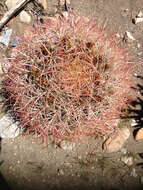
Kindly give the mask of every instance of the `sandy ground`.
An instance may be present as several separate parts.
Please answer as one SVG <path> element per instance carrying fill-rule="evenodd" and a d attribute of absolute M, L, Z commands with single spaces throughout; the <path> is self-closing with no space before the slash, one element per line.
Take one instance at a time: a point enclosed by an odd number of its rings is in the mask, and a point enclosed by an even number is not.
<path fill-rule="evenodd" d="M 122 150 L 117 153 L 108 154 L 102 150 L 102 139 L 90 139 L 88 144 L 76 144 L 72 150 L 65 150 L 55 146 L 54 144 L 49 145 L 47 149 L 40 141 L 36 141 L 30 136 L 25 138 L 21 135 L 14 139 L 1 139 L 0 168 L 0 189 L 27 190 L 35 190 L 76 189 L 113 190 L 126 190 L 143 189 L 143 170 L 142 165 L 143 159 L 141 158 L 143 150 L 143 141 L 137 142 L 134 140 L 133 133 L 134 129 L 129 126 L 132 134 Z M 132 23 L 132 18 L 135 17 L 139 10 L 143 10 L 142 0 L 92 0 L 71 0 L 71 6 L 76 13 L 87 17 L 94 16 L 96 22 L 106 24 L 107 32 L 116 32 L 122 37 L 126 31 L 130 31 L 136 40 L 130 44 L 124 44 L 132 56 L 131 60 L 139 61 L 143 61 L 143 36 L 142 38 L 143 30 L 143 22 L 137 25 Z M 142 127 L 142 105 L 143 99 L 138 99 L 134 102 L 132 111 L 139 122 L 138 127 Z M 23 33 L 23 30 L 27 28 L 27 25 L 22 24 L 16 16 L 8 25 L 12 29 L 15 35 Z M 48 8 L 46 12 L 49 15 L 54 15 L 59 1 L 55 0 L 48 1 Z M 128 166 L 120 160 L 124 155 L 131 156 L 134 160 L 132 165 Z M 0 53 L 0 57 L 3 57 L 4 55 L 9 53 L 10 48 L 6 49 L 1 48 Z M 33 10 L 37 11 L 32 4 L 26 7 L 26 10 L 33 14 Z M 138 85 L 140 83 L 140 92 L 142 93 L 143 89 L 142 85 L 142 79 L 136 79 Z M 141 68 L 136 71 L 138 75 L 143 76 Z M 3 10 L 0 6 L 0 10 L 3 15 Z M 41 15 L 45 13 L 40 12 L 39 18 Z M 33 16 L 33 21 L 37 18 Z"/>

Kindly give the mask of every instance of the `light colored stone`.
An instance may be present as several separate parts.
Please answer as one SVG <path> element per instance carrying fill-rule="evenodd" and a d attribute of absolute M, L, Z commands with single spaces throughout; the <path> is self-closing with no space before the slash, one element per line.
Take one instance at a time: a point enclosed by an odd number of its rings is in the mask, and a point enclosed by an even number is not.
<path fill-rule="evenodd" d="M 133 168 L 130 175 L 131 176 L 136 178 L 138 176 L 136 172 L 135 168 Z"/>
<path fill-rule="evenodd" d="M 118 152 L 123 146 L 129 137 L 130 135 L 130 130 L 127 128 L 121 128 L 117 133 L 112 135 L 104 142 L 103 147 L 104 150 L 109 153 L 116 152 Z"/>
<path fill-rule="evenodd" d="M 63 11 L 62 13 L 63 17 L 67 20 L 69 19 L 69 13 L 67 11 Z"/>
<path fill-rule="evenodd" d="M 71 4 L 71 1 L 70 0 L 66 0 L 67 5 L 68 4 Z"/>
<path fill-rule="evenodd" d="M 117 33 L 116 36 L 118 38 L 120 38 L 121 37 L 119 33 Z"/>
<path fill-rule="evenodd" d="M 13 6 L 14 8 L 14 5 L 20 0 L 7 0 L 5 3 L 8 9 L 8 10 L 12 8 Z"/>
<path fill-rule="evenodd" d="M 130 43 L 134 41 L 135 41 L 135 39 L 131 33 L 127 31 L 126 31 L 123 39 L 125 40 L 123 41 Z"/>
<path fill-rule="evenodd" d="M 128 152 L 126 148 L 123 147 L 121 150 L 121 153 L 125 155 L 126 153 L 127 155 L 127 151 Z"/>
<path fill-rule="evenodd" d="M 139 18 L 143 17 L 143 12 L 141 11 L 139 11 L 137 17 Z"/>
<path fill-rule="evenodd" d="M 20 15 L 20 20 L 21 22 L 29 24 L 31 21 L 31 17 L 27 12 L 23 10 L 20 14 L 19 17 Z"/>
<path fill-rule="evenodd" d="M 8 47 L 9 45 L 10 40 L 12 33 L 12 29 L 7 29 L 5 32 L 4 31 L 0 37 L 0 43 L 1 43 Z"/>
<path fill-rule="evenodd" d="M 143 139 L 143 128 L 142 128 L 138 130 L 135 136 L 135 139 L 136 141 L 141 140 Z"/>
<path fill-rule="evenodd" d="M 121 161 L 125 163 L 125 164 L 129 166 L 133 165 L 133 157 L 131 156 L 126 156 L 128 155 L 121 157 Z"/>
<path fill-rule="evenodd" d="M 140 43 L 138 43 L 137 46 L 138 50 L 141 46 Z"/>
<path fill-rule="evenodd" d="M 58 174 L 59 176 L 63 176 L 64 174 L 64 173 L 63 169 L 58 169 Z"/>
<path fill-rule="evenodd" d="M 14 123 L 11 117 L 10 118 L 8 114 L 4 115 L 0 120 L 0 137 L 3 138 L 14 138 L 18 136 L 20 132 L 21 129 L 18 127 L 17 123 Z"/>
<path fill-rule="evenodd" d="M 47 9 L 47 0 L 38 0 L 41 5 L 42 5 L 45 10 Z"/>
<path fill-rule="evenodd" d="M 138 124 L 136 120 L 134 119 L 132 119 L 131 123 L 131 127 L 137 126 Z"/>
<path fill-rule="evenodd" d="M 143 22 L 143 17 L 141 18 L 134 18 L 133 21 L 134 24 L 139 24 L 137 23 Z"/>
<path fill-rule="evenodd" d="M 60 145 L 60 146 L 62 149 L 70 151 L 73 150 L 74 146 L 75 148 L 75 143 L 67 141 L 62 141 Z"/>
<path fill-rule="evenodd" d="M 143 22 L 143 12 L 141 11 L 139 11 L 135 18 L 132 19 L 132 22 L 135 24 L 139 24 L 137 23 Z"/>

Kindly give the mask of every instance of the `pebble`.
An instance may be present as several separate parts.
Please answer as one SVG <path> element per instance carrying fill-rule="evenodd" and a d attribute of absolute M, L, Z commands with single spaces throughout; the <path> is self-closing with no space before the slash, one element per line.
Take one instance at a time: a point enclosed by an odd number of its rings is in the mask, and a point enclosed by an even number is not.
<path fill-rule="evenodd" d="M 120 38 L 121 37 L 119 33 L 117 33 L 116 36 L 118 38 Z"/>
<path fill-rule="evenodd" d="M 141 56 L 142 54 L 142 52 L 137 53 L 138 56 Z"/>
<path fill-rule="evenodd" d="M 135 41 L 135 39 L 131 33 L 127 31 L 126 31 L 123 39 L 125 42 L 130 43 L 134 41 Z"/>
<path fill-rule="evenodd" d="M 77 178 L 78 177 L 80 177 L 82 176 L 78 173 L 76 173 Z"/>
<path fill-rule="evenodd" d="M 64 173 L 63 169 L 58 169 L 58 174 L 59 176 L 63 176 L 64 174 Z"/>
<path fill-rule="evenodd" d="M 131 123 L 131 127 L 137 126 L 138 124 L 135 119 L 132 119 Z"/>
<path fill-rule="evenodd" d="M 136 172 L 135 168 L 133 168 L 130 174 L 130 176 L 137 178 L 136 177 L 138 176 Z"/>
<path fill-rule="evenodd" d="M 5 32 L 4 31 L 0 37 L 0 43 L 1 43 L 8 47 L 9 45 L 10 40 L 12 33 L 12 29 L 7 29 Z"/>
<path fill-rule="evenodd" d="M 137 23 L 143 22 L 143 18 L 135 18 L 131 21 L 135 24 L 139 24 Z"/>
<path fill-rule="evenodd" d="M 126 148 L 123 147 L 121 150 L 121 153 L 125 155 L 126 153 L 127 155 L 127 151 L 128 152 Z"/>
<path fill-rule="evenodd" d="M 121 150 L 121 149 L 129 137 L 130 135 L 130 130 L 126 127 L 124 128 L 118 129 L 120 130 L 116 133 L 115 133 L 108 138 L 104 143 L 103 145 L 103 149 L 108 153 L 117 152 L 120 150 Z"/>
<path fill-rule="evenodd" d="M 31 17 L 27 12 L 23 10 L 20 14 L 19 17 L 20 15 L 20 21 L 24 23 L 29 24 L 31 21 Z"/>
<path fill-rule="evenodd" d="M 19 37 L 14 37 L 11 42 L 11 46 L 14 47 L 15 47 L 20 44 L 20 40 L 21 41 Z"/>
<path fill-rule="evenodd" d="M 137 46 L 138 50 L 141 46 L 140 43 L 138 43 Z"/>
<path fill-rule="evenodd" d="M 143 15 L 142 11 L 139 11 L 138 15 L 134 18 L 133 17 L 132 22 L 135 24 L 139 24 L 137 23 L 143 22 Z"/>
<path fill-rule="evenodd" d="M 139 18 L 143 17 L 143 12 L 141 11 L 140 10 L 137 16 Z"/>
<path fill-rule="evenodd" d="M 138 130 L 135 136 L 135 139 L 136 141 L 141 140 L 143 139 L 143 128 L 142 128 Z"/>
<path fill-rule="evenodd" d="M 69 19 L 69 13 L 67 11 L 63 11 L 62 13 L 63 17 L 67 20 Z"/>
<path fill-rule="evenodd" d="M 0 120 L 0 137 L 3 138 L 14 138 L 18 136 L 20 132 L 21 129 L 19 128 L 16 122 L 14 123 L 12 119 L 12 118 L 9 117 L 8 114 L 5 114 Z"/>
<path fill-rule="evenodd" d="M 62 149 L 70 151 L 73 150 L 74 146 L 75 148 L 75 143 L 67 141 L 62 141 L 60 145 L 60 146 Z"/>
<path fill-rule="evenodd" d="M 123 10 L 122 11 L 121 13 L 123 17 L 127 17 L 129 13 L 129 9 L 127 8 Z"/>
<path fill-rule="evenodd" d="M 125 164 L 129 166 L 133 165 L 133 157 L 129 156 L 126 155 L 126 156 L 121 157 L 121 161 L 125 163 Z"/>

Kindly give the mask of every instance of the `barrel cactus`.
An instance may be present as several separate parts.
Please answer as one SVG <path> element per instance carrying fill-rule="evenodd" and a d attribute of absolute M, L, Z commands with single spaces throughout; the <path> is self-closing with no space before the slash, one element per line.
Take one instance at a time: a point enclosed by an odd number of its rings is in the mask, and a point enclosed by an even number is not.
<path fill-rule="evenodd" d="M 70 13 L 68 18 L 61 17 L 53 18 L 48 17 L 43 24 L 38 24 L 37 28 L 30 28 L 27 33 L 21 37 L 22 41 L 21 44 L 14 48 L 12 54 L 11 58 L 6 59 L 3 67 L 4 73 L 2 80 L 2 90 L 4 101 L 4 106 L 11 110 L 14 118 L 20 122 L 24 129 L 30 133 L 34 133 L 38 137 L 42 137 L 46 143 L 49 138 L 57 142 L 64 140 L 80 140 L 88 136 L 102 136 L 111 134 L 118 129 L 118 121 L 122 113 L 123 109 L 127 108 L 129 99 L 128 95 L 130 91 L 132 83 L 128 55 L 125 50 L 119 46 L 119 41 L 115 35 L 108 35 L 103 26 L 99 26 L 95 23 L 93 18 L 89 19 Z"/>

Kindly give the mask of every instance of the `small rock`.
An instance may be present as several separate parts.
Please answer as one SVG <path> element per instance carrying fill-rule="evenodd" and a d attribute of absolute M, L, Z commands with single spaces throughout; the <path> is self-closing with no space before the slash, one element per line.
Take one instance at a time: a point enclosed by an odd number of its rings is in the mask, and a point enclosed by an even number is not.
<path fill-rule="evenodd" d="M 127 151 L 128 152 L 126 148 L 123 147 L 121 150 L 121 153 L 125 155 L 126 153 L 127 155 Z"/>
<path fill-rule="evenodd" d="M 143 17 L 143 12 L 141 11 L 139 11 L 137 17 L 138 18 L 139 18 Z"/>
<path fill-rule="evenodd" d="M 12 29 L 9 29 L 5 31 L 5 33 L 4 31 L 0 37 L 0 43 L 1 43 L 8 47 L 10 40 L 12 32 Z"/>
<path fill-rule="evenodd" d="M 135 39 L 130 32 L 126 31 L 123 39 L 126 43 L 127 42 L 132 43 L 130 42 L 135 41 Z"/>
<path fill-rule="evenodd" d="M 137 46 L 138 50 L 141 46 L 140 43 L 138 43 Z"/>
<path fill-rule="evenodd" d="M 139 12 L 136 17 L 132 19 L 132 22 L 135 24 L 139 24 L 137 23 L 143 22 L 143 15 L 142 11 L 139 11 Z"/>
<path fill-rule="evenodd" d="M 14 138 L 18 136 L 20 132 L 21 129 L 20 129 L 15 121 L 15 123 L 11 120 L 13 119 L 9 117 L 8 114 L 4 115 L 0 120 L 0 137 L 3 138 Z"/>
<path fill-rule="evenodd" d="M 132 119 L 131 123 L 131 127 L 137 126 L 138 124 L 135 119 Z"/>
<path fill-rule="evenodd" d="M 64 174 L 64 173 L 63 169 L 58 169 L 58 174 L 59 176 L 63 176 Z"/>
<path fill-rule="evenodd" d="M 20 14 L 20 20 L 21 22 L 29 24 L 31 21 L 31 17 L 26 11 L 22 11 Z"/>
<path fill-rule="evenodd" d="M 143 128 L 142 128 L 138 130 L 135 136 L 135 139 L 136 141 L 141 140 L 143 139 Z"/>
<path fill-rule="evenodd" d="M 130 130 L 127 128 L 122 128 L 115 134 L 114 134 L 111 136 L 104 142 L 103 147 L 104 150 L 109 153 L 116 152 L 118 152 L 123 146 L 125 142 L 126 142 L 130 135 Z"/>
<path fill-rule="evenodd" d="M 14 5 L 20 0 L 6 0 L 6 2 L 5 3 L 8 9 L 8 10 L 12 8 L 13 6 L 14 8 Z"/>
<path fill-rule="evenodd" d="M 141 56 L 142 54 L 142 52 L 137 53 L 138 56 Z"/>
<path fill-rule="evenodd" d="M 38 0 L 41 5 L 42 5 L 45 11 L 47 8 L 47 0 Z"/>
<path fill-rule="evenodd" d="M 130 174 L 130 176 L 132 176 L 136 178 L 138 176 L 136 172 L 135 168 L 133 168 Z"/>
<path fill-rule="evenodd" d="M 132 21 L 134 24 L 139 24 L 137 23 L 143 22 L 143 18 L 133 18 Z"/>
<path fill-rule="evenodd" d="M 69 150 L 69 151 L 73 150 L 74 146 L 75 148 L 75 143 L 67 141 L 62 141 L 60 145 L 61 148 L 65 150 Z"/>
<path fill-rule="evenodd" d="M 118 38 L 120 38 L 121 37 L 119 33 L 117 33 L 116 36 Z"/>
<path fill-rule="evenodd" d="M 19 37 L 15 37 L 12 39 L 11 46 L 14 47 L 15 47 L 20 44 L 20 38 Z"/>
<path fill-rule="evenodd" d="M 69 13 L 67 11 L 63 11 L 62 13 L 63 17 L 67 20 L 69 19 Z"/>
<path fill-rule="evenodd" d="M 122 158 L 121 156 L 121 161 L 125 163 L 125 164 L 129 166 L 133 165 L 133 157 L 129 156 L 123 156 Z"/>
<path fill-rule="evenodd" d="M 80 177 L 82 176 L 78 173 L 76 173 L 77 178 L 78 177 Z"/>
<path fill-rule="evenodd" d="M 121 14 L 123 17 L 127 17 L 129 13 L 129 9 L 127 8 L 123 10 L 122 10 Z"/>

